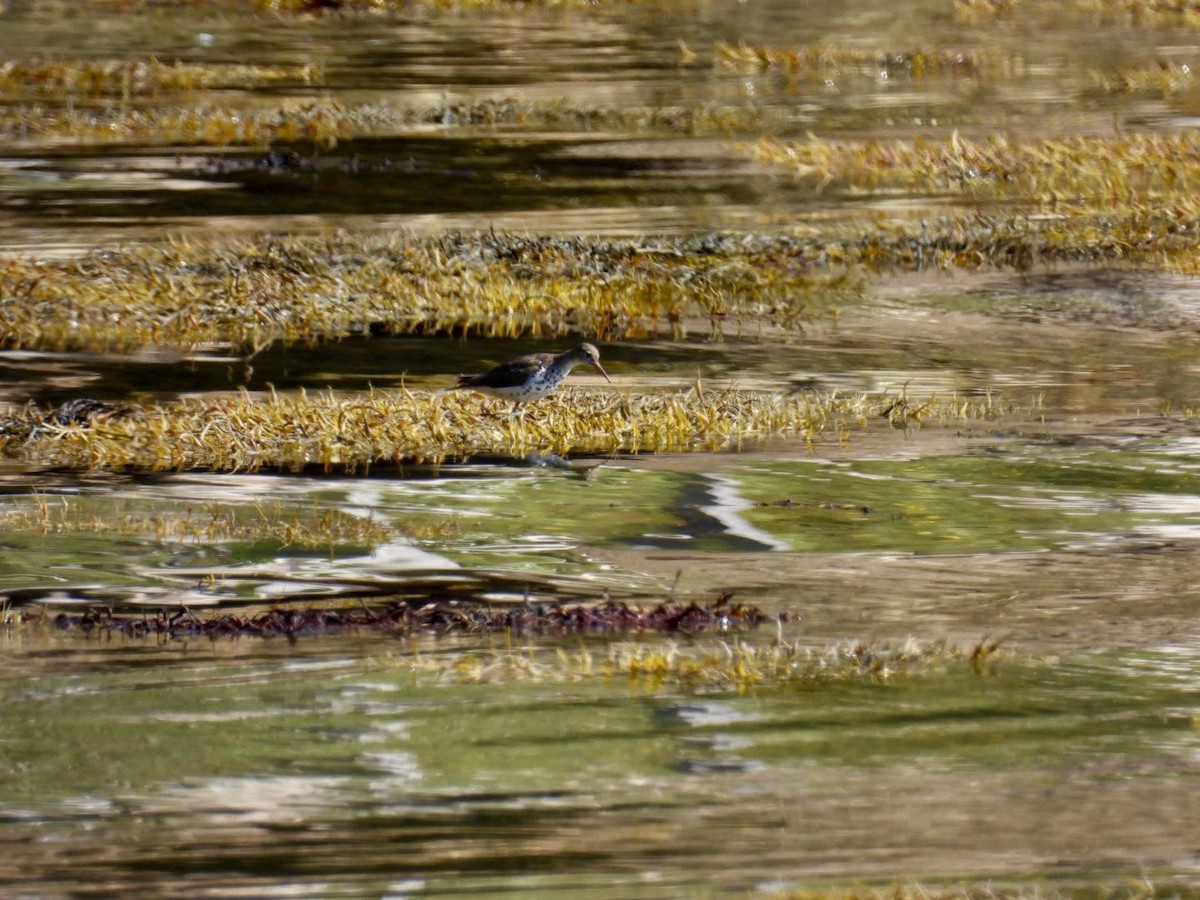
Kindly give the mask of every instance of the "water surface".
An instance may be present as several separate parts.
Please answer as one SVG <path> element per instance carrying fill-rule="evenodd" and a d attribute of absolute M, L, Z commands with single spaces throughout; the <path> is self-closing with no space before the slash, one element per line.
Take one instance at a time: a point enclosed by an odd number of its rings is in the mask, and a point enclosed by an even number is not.
<path fill-rule="evenodd" d="M 1197 817 L 1200 495 L 1195 414 L 1199 378 L 1195 280 L 1173 274 L 1081 266 L 963 274 L 872 272 L 862 296 L 798 331 L 693 328 L 688 341 L 601 342 L 614 392 L 691 391 L 697 382 L 776 392 L 865 392 L 994 402 L 1003 414 L 896 429 L 882 418 L 814 441 L 765 440 L 722 454 L 592 459 L 493 459 L 375 472 L 372 477 L 46 472 L 0 463 L 0 840 L 0 893 L 15 896 L 709 896 L 901 883 L 1015 892 L 1194 895 L 1200 887 Z M 1050 28 L 1020 17 L 972 26 L 935 4 L 715 2 L 590 10 L 408 11 L 398 16 L 280 16 L 10 2 L 0 13 L 0 56 L 233 63 L 318 69 L 321 77 L 152 96 L 0 90 L 0 250 L 51 258 L 146 241 L 273 232 L 501 230 L 579 236 L 803 232 L 833 222 L 916 220 L 991 206 L 959 195 L 823 185 L 755 165 L 738 145 L 764 136 L 872 139 L 1093 134 L 1192 127 L 1190 91 L 1098 92 L 1095 73 L 1191 60 L 1193 32 L 1070 15 Z M 658 636 L 395 638 L 364 630 L 340 635 L 162 641 L 56 629 L 53 616 L 92 605 L 138 611 L 247 612 L 279 605 L 473 597 L 494 604 L 714 598 L 725 591 L 784 620 L 753 634 L 672 636 L 679 651 L 719 654 L 781 641 L 821 660 L 832 648 L 999 644 L 984 665 L 957 658 L 925 668 L 708 687 L 603 673 L 614 644 L 665 647 Z M 434 389 L 543 342 L 349 336 L 339 343 L 266 348 L 254 357 L 162 347 L 121 355 L 0 351 L 0 401 L 50 406 L 81 396 L 152 403 L 203 392 Z M 133 112 L 227 106 L 243 115 L 310 104 L 367 111 L 373 128 L 328 143 L 271 145 L 122 131 Z M 720 56 L 743 42 L 750 48 L 822 44 L 869 55 L 796 72 Z M 298 542 L 277 524 L 308 532 L 327 515 L 364 526 L 327 541 Z M 967 62 L 917 76 L 904 54 L 959 49 Z M 39 136 L 35 124 L 52 115 L 75 115 L 83 135 Z"/>

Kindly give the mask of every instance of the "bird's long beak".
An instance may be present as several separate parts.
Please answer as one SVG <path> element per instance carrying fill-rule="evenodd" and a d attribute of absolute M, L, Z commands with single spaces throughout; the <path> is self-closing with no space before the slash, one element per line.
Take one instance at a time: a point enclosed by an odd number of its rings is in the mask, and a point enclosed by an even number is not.
<path fill-rule="evenodd" d="M 599 362 L 595 360 L 592 364 L 605 378 L 610 384 L 612 380 Z"/>

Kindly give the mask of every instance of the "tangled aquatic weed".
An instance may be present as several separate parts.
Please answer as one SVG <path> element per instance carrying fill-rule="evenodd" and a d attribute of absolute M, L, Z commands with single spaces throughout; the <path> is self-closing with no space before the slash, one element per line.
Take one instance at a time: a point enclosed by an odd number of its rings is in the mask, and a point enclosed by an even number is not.
<path fill-rule="evenodd" d="M 383 608 L 278 607 L 260 612 L 194 612 L 186 608 L 137 614 L 98 608 L 68 613 L 41 608 L 13 612 L 7 627 L 28 629 L 48 625 L 58 631 L 95 637 L 177 641 L 283 637 L 292 641 L 305 637 L 373 631 L 395 637 L 504 636 L 503 646 L 440 652 L 421 642 L 374 660 L 381 669 L 402 669 L 437 682 L 476 683 L 622 679 L 649 691 L 671 686 L 708 691 L 745 691 L 753 688 L 791 685 L 816 687 L 846 682 L 891 683 L 901 678 L 942 674 L 964 668 L 985 676 L 1004 655 L 997 640 L 959 649 L 942 641 L 886 643 L 842 642 L 815 648 L 777 637 L 766 644 L 751 643 L 746 635 L 771 620 L 781 628 L 788 616 L 768 617 L 755 607 L 733 602 L 728 594 L 706 603 L 666 601 L 650 608 L 611 600 L 593 604 L 561 604 L 497 607 L 455 600 L 393 603 Z M 532 643 L 514 650 L 514 639 L 561 638 L 566 635 L 586 640 L 573 651 L 560 645 Z M 689 642 L 651 640 L 652 634 L 689 634 Z M 638 634 L 644 639 L 597 645 L 597 640 Z"/>
<path fill-rule="evenodd" d="M 137 108 L 96 109 L 71 107 L 52 108 L 42 105 L 10 107 L 0 112 L 0 135 L 10 139 L 70 141 L 92 144 L 132 144 L 152 146 L 208 145 L 266 147 L 274 143 L 289 143 L 329 149 L 352 137 L 390 133 L 397 121 L 388 110 L 373 106 L 347 108 L 333 100 L 304 100 L 289 101 L 266 109 L 254 107 L 154 105 Z"/>
<path fill-rule="evenodd" d="M 258 20 L 264 16 L 317 18 L 326 16 L 339 18 L 411 15 L 414 5 L 452 12 L 491 11 L 519 12 L 527 9 L 566 8 L 579 11 L 593 10 L 604 5 L 596 0 L 206 0 L 199 4 L 192 0 L 160 0 L 132 3 L 127 0 L 89 0 L 89 5 L 97 8 L 115 10 L 126 16 L 160 12 L 163 7 L 202 7 L 204 11 L 226 17 L 241 16 Z M 626 6 L 632 0 L 621 0 Z"/>
<path fill-rule="evenodd" d="M 953 15 L 956 23 L 979 25 L 1026 15 L 1041 20 L 1060 21 L 1064 14 L 1103 24 L 1154 26 L 1200 25 L 1200 7 L 1192 0 L 1069 0 L 1049 6 L 1017 0 L 954 0 Z M 230 16 L 242 13 L 288 16 L 367 16 L 374 17 L 411 14 L 415 0 L 207 0 L 204 6 Z M 621 0 L 616 4 L 599 0 L 417 0 L 417 5 L 452 11 L 501 11 L 518 12 L 529 9 L 563 8 L 582 11 L 628 6 L 631 0 Z M 154 8 L 163 4 L 131 4 L 126 0 L 90 0 L 93 6 L 115 8 L 128 15 Z"/>
<path fill-rule="evenodd" d="M 0 87 L 10 99 L 0 111 L 0 135 L 10 139 L 145 146 L 287 147 L 292 150 L 331 150 L 344 141 L 412 134 L 413 129 L 503 129 L 506 133 L 619 131 L 640 133 L 726 136 L 775 135 L 796 131 L 796 112 L 774 105 L 749 107 L 730 104 L 614 107 L 580 103 L 569 98 L 532 100 L 503 97 L 445 100 L 430 104 L 356 103 L 300 97 L 269 105 L 259 98 L 231 106 L 229 98 L 195 105 L 167 102 L 171 94 L 187 90 L 249 89 L 278 84 L 306 87 L 323 82 L 318 66 L 268 67 L 176 62 L 169 64 L 151 58 L 129 61 L 75 62 L 11 62 L 0 66 Z M 823 45 L 786 49 L 717 44 L 713 62 L 723 70 L 771 73 L 822 83 L 851 74 L 873 79 L 987 76 L 991 80 L 1024 76 L 1022 58 L 1001 56 L 989 50 L 879 52 Z M 1087 72 L 1080 90 L 1081 99 L 1145 96 L 1175 97 L 1197 88 L 1189 66 L 1162 61 Z M 92 107 L 74 105 L 75 97 L 120 96 L 124 102 L 148 96 L 154 103 Z M 412 165 L 407 159 L 387 162 L 394 168 Z M 684 47 L 685 60 L 697 55 Z"/>
<path fill-rule="evenodd" d="M 10 60 L 0 64 L 0 90 L 7 100 L 0 112 L 0 134 L 10 138 L 162 146 L 194 145 L 270 147 L 278 144 L 329 149 L 348 139 L 405 135 L 414 129 L 501 128 L 509 132 L 582 131 L 606 130 L 724 136 L 794 132 L 799 123 L 795 113 L 772 105 L 760 107 L 718 103 L 619 107 L 583 104 L 566 97 L 531 100 L 500 96 L 412 104 L 377 102 L 356 104 L 299 97 L 272 105 L 262 98 L 251 98 L 232 106 L 228 96 L 198 104 L 168 103 L 174 94 L 211 90 L 304 89 L 325 83 L 320 65 L 270 66 L 198 61 L 162 61 L 153 56 L 131 59 L 84 60 L 50 59 Z M 821 84 L 853 74 L 872 79 L 949 77 L 986 78 L 991 83 L 1030 76 L 1027 58 L 989 48 L 884 50 L 830 44 L 772 47 L 716 43 L 712 62 L 722 71 L 777 74 Z M 1173 96 L 1196 87 L 1189 66 L 1160 60 L 1087 72 L 1080 97 Z M 77 106 L 76 99 L 119 96 L 123 103 L 107 107 Z M 681 44 L 682 64 L 691 65 L 698 55 Z M 128 101 L 151 99 L 131 108 Z"/>
<path fill-rule="evenodd" d="M 1088 74 L 1089 86 L 1087 94 L 1104 98 L 1127 96 L 1142 98 L 1173 99 L 1183 95 L 1191 95 L 1200 90 L 1200 81 L 1197 77 L 1194 66 L 1162 60 L 1147 64 L 1129 64 L 1103 70 L 1093 70 Z"/>

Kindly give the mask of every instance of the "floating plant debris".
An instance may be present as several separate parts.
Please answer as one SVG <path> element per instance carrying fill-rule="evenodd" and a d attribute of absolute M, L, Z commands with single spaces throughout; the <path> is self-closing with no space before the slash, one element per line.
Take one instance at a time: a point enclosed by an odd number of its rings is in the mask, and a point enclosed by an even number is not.
<path fill-rule="evenodd" d="M 783 397 L 733 391 L 633 396 L 569 389 L 540 402 L 523 417 L 496 415 L 497 402 L 471 394 L 400 391 L 341 397 L 328 394 L 258 398 L 242 394 L 139 407 L 137 415 L 98 418 L 83 424 L 56 425 L 54 411 L 43 414 L 31 407 L 22 408 L 0 426 L 5 452 L 30 464 L 85 469 L 256 471 L 263 469 L 363 471 L 374 465 L 465 459 L 474 456 L 630 452 L 720 448 L 773 433 L 810 434 L 864 420 L 871 405 L 863 398 L 819 399 L 810 395 Z"/>
<path fill-rule="evenodd" d="M 207 105 L 199 107 L 159 105 L 133 109 L 95 109 L 68 107 L 51 110 L 41 105 L 10 108 L 0 112 L 0 137 L 11 139 L 69 140 L 89 144 L 133 144 L 153 146 L 215 145 L 264 147 L 276 143 L 290 143 L 329 149 L 340 141 L 355 137 L 393 133 L 399 120 L 391 110 L 379 107 L 346 108 L 335 101 L 296 100 L 266 109 Z"/>
<path fill-rule="evenodd" d="M 216 612 L 197 613 L 185 608 L 148 614 L 126 614 L 104 607 L 54 615 L 44 609 L 16 612 L 17 625 L 51 621 L 58 630 L 170 639 L 201 637 L 293 637 L 359 630 L 372 630 L 395 636 L 508 633 L 523 636 L 632 634 L 637 633 L 727 633 L 755 629 L 768 618 L 757 608 L 733 602 L 732 595 L 724 594 L 709 603 L 667 601 L 651 607 L 610 600 L 594 604 L 530 603 L 516 606 L 494 607 L 483 603 L 454 600 L 436 600 L 414 603 L 399 601 L 379 610 L 364 606 L 348 609 L 305 607 L 274 608 L 260 613 Z"/>
<path fill-rule="evenodd" d="M 414 4 L 414 0 L 231 0 L 239 5 L 248 5 L 259 10 L 282 13 L 317 15 L 330 14 L 344 15 L 360 14 L 377 16 L 384 14 L 409 14 Z M 416 0 L 419 5 L 448 10 L 492 10 L 519 11 L 525 8 L 565 7 L 577 10 L 584 10 L 604 5 L 594 0 Z M 631 0 L 621 0 L 622 4 L 628 4 Z"/>
<path fill-rule="evenodd" d="M 291 641 L 318 636 L 372 633 L 401 638 L 472 637 L 491 640 L 504 635 L 508 648 L 455 649 L 445 654 L 417 647 L 411 652 L 390 650 L 375 660 L 382 669 L 410 669 L 414 675 L 445 681 L 476 683 L 503 681 L 576 681 L 587 678 L 625 678 L 651 689 L 669 685 L 702 690 L 736 690 L 792 684 L 809 685 L 863 680 L 882 685 L 903 677 L 936 674 L 963 667 L 985 676 L 1004 655 L 1001 639 L 959 649 L 942 641 L 889 644 L 853 641 L 812 648 L 777 637 L 761 647 L 748 639 L 762 625 L 784 626 L 792 617 L 787 613 L 771 615 L 724 594 L 710 602 L 667 601 L 651 606 L 609 600 L 593 603 L 533 603 L 501 607 L 461 600 L 400 601 L 378 609 L 366 606 L 344 609 L 290 606 L 255 612 L 194 612 L 187 609 L 161 610 L 153 614 L 118 613 L 107 607 L 56 613 L 46 608 L 8 611 L 2 623 L 6 632 L 47 626 L 66 634 L 94 638 L 166 641 L 264 639 L 281 637 Z M 561 645 L 531 644 L 515 652 L 511 639 L 568 637 L 612 639 L 633 636 L 639 640 L 610 643 L 601 654 L 590 641 L 571 651 Z M 687 635 L 689 642 L 654 642 L 654 635 Z"/>
<path fill-rule="evenodd" d="M 269 15 L 313 17 L 328 16 L 368 16 L 411 15 L 414 5 L 449 11 L 496 10 L 519 12 L 531 7 L 541 9 L 551 7 L 585 11 L 606 5 L 593 0 L 205 0 L 201 4 L 191 0 L 156 0 L 132 3 L 127 0 L 89 0 L 89 6 L 117 11 L 126 16 L 150 13 L 161 13 L 164 7 L 198 8 L 207 13 L 228 16 L 242 15 L 253 16 Z M 632 0 L 621 0 L 622 5 Z"/>
<path fill-rule="evenodd" d="M 988 266 L 1021 269 L 1052 263 L 1124 263 L 1192 271 L 1200 262 L 1200 203 L 1188 196 L 1165 203 L 1128 203 L 1104 210 L 1057 209 L 1035 215 L 978 212 L 918 220 L 873 218 L 795 235 L 748 236 L 727 234 L 615 241 L 491 234 L 454 234 L 425 238 L 395 235 L 276 236 L 121 248 L 65 260 L 0 259 L 0 348 L 126 352 L 151 347 L 252 352 L 276 343 L 308 343 L 366 334 L 463 334 L 504 337 L 580 334 L 597 340 L 683 338 L 698 331 L 717 338 L 770 327 L 798 332 L 819 323 L 835 324 L 839 305 L 862 298 L 867 272 L 890 269 L 976 269 Z M 833 160 L 832 145 L 811 141 L 804 153 L 826 162 L 802 164 L 799 172 L 848 174 L 855 163 Z M 1178 164 L 1180 183 L 1200 183 L 1200 137 Z M 1143 168 L 1154 168 L 1154 157 L 1171 154 L 1150 140 Z M 986 166 L 975 171 L 991 180 L 1006 178 Z M 987 152 L 999 159 L 1000 145 Z"/>
<path fill-rule="evenodd" d="M 712 56 L 718 70 L 786 76 L 788 80 L 805 79 L 831 86 L 829 79 L 838 79 L 838 83 L 848 75 L 889 82 L 899 78 L 917 79 L 937 77 L 987 78 L 990 83 L 1035 77 L 1028 57 L 989 48 L 939 49 L 929 48 L 898 51 L 876 50 L 833 44 L 812 44 L 793 47 L 775 47 L 717 43 Z M 1078 77 L 1081 98 L 1097 100 L 1119 96 L 1168 98 L 1200 89 L 1193 66 L 1161 58 L 1105 68 L 1087 68 Z M 1054 71 L 1058 84 L 1076 84 L 1070 73 Z M 685 62 L 690 62 L 698 55 L 684 47 Z"/>

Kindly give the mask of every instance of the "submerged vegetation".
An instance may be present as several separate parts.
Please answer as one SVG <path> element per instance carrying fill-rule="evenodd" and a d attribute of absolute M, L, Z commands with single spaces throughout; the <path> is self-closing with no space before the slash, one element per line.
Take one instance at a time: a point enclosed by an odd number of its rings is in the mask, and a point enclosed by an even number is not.
<path fill-rule="evenodd" d="M 505 645 L 441 652 L 424 641 L 377 658 L 381 669 L 409 669 L 416 676 L 442 682 L 511 682 L 625 679 L 643 688 L 682 687 L 691 689 L 744 691 L 748 688 L 864 681 L 883 684 L 905 677 L 934 675 L 965 669 L 984 676 L 1005 654 L 1001 641 L 983 641 L 972 647 L 953 647 L 942 641 L 889 643 L 839 642 L 818 648 L 776 638 L 766 643 L 753 643 L 748 636 L 760 626 L 776 619 L 725 594 L 710 602 L 665 601 L 650 607 L 609 600 L 585 604 L 532 604 L 500 606 L 449 600 L 342 609 L 297 606 L 254 612 L 196 612 L 186 609 L 148 613 L 119 613 L 107 608 L 68 613 L 40 607 L 6 613 L 5 629 L 27 631 L 44 627 L 94 638 L 175 641 L 286 637 L 290 640 L 334 634 L 375 631 L 397 638 L 506 635 Z M 514 638 L 575 636 L 582 639 L 576 650 L 564 646 L 513 648 Z M 689 643 L 652 639 L 664 633 L 690 637 Z M 698 640 L 705 634 L 727 635 L 719 640 Z M 643 640 L 628 641 L 630 635 L 643 635 Z"/>
<path fill-rule="evenodd" d="M 173 510 L 158 510 L 151 516 L 135 509 L 91 510 L 84 513 L 70 497 L 48 496 L 35 493 L 31 502 L 17 502 L 0 507 L 0 528 L 10 533 L 23 531 L 41 534 L 88 534 L 120 535 L 169 543 L 213 544 L 234 541 L 277 543 L 280 548 L 327 548 L 343 544 L 372 547 L 397 537 L 397 529 L 373 516 L 356 515 L 334 509 L 314 509 L 302 511 L 286 509 L 279 503 L 261 503 L 249 508 L 207 503 L 190 505 Z"/>

